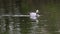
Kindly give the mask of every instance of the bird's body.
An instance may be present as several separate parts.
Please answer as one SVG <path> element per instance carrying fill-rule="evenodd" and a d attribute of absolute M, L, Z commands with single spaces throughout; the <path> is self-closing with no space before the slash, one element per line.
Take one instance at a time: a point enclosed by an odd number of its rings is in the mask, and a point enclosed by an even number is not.
<path fill-rule="evenodd" d="M 38 15 L 34 12 L 31 12 L 30 15 L 30 19 L 32 19 L 36 20 L 37 19 L 36 15 Z"/>

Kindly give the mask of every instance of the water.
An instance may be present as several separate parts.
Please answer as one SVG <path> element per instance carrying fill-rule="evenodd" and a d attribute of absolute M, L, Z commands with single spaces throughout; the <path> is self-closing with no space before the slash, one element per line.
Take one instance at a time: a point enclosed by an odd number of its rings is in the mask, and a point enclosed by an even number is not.
<path fill-rule="evenodd" d="M 29 17 L 2 17 L 0 18 L 0 34 L 59 34 L 60 33 L 60 27 L 59 27 L 59 24 L 58 24 L 59 22 L 57 21 L 58 20 L 56 17 L 57 20 L 56 20 L 56 22 L 55 22 L 55 14 L 54 13 L 51 13 L 52 15 L 50 15 L 50 13 L 43 12 L 47 14 L 42 14 L 42 16 L 41 16 L 37 19 L 38 21 L 36 22 L 32 22 L 31 19 Z M 54 17 L 54 18 L 53 17 Z M 52 19 L 53 18 L 53 19 Z"/>
<path fill-rule="evenodd" d="M 38 24 L 40 23 L 38 19 L 38 22 L 33 22 L 27 17 L 3 17 L 1 18 L 0 19 L 0 33 L 2 34 L 6 33 L 7 34 L 45 34 L 47 32 L 45 26 L 48 26 L 46 25 L 43 26 Z M 43 21 L 47 21 L 45 20 L 39 20 L 42 22 Z"/>
<path fill-rule="evenodd" d="M 45 15 L 42 16 L 41 15 L 39 19 L 38 17 L 38 22 L 32 22 L 30 18 L 28 17 L 1 17 L 0 20 L 0 34 L 57 34 L 55 33 L 59 34 L 60 33 L 59 24 L 54 22 L 55 21 L 51 21 L 53 20 L 49 17 L 47 19 L 48 14 L 47 16 Z M 51 20 L 50 21 L 50 19 L 51 19 Z"/>

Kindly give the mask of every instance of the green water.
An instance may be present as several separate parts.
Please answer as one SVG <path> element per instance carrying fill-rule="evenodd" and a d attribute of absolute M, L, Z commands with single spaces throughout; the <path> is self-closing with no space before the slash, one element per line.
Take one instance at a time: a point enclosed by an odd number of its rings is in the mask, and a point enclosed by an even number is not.
<path fill-rule="evenodd" d="M 41 15 L 44 15 L 39 17 L 41 18 L 37 19 L 39 20 L 38 24 L 35 22 L 31 22 L 31 20 L 27 17 L 4 17 L 0 18 L 0 26 L 1 24 L 0 29 L 0 34 L 60 34 L 60 32 L 57 32 L 60 30 L 59 26 L 60 28 L 59 21 L 60 23 L 59 19 L 60 21 L 59 17 L 60 17 L 59 15 L 60 13 L 56 11 L 57 12 L 50 11 L 52 12 L 49 12 L 45 11 L 44 13 L 43 11 Z M 11 25 L 13 30 L 11 31 L 10 32 L 11 28 L 10 30 L 11 26 L 9 29 L 10 24 Z M 5 27 L 5 31 L 4 29 Z M 14 23 L 11 23 L 12 22 Z M 5 26 L 4 27 L 4 25 L 5 25 Z"/>

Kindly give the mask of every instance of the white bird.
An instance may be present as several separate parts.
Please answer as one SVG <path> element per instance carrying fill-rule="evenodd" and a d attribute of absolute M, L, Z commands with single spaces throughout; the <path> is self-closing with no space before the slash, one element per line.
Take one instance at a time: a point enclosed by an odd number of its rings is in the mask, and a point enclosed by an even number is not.
<path fill-rule="evenodd" d="M 31 12 L 30 15 L 30 19 L 35 19 L 33 20 L 37 19 L 36 15 L 38 15 L 34 12 Z"/>
<path fill-rule="evenodd" d="M 39 11 L 40 10 L 36 10 L 36 12 L 31 12 L 30 15 L 30 19 L 36 20 L 38 16 L 39 17 L 41 15 L 37 14 Z"/>

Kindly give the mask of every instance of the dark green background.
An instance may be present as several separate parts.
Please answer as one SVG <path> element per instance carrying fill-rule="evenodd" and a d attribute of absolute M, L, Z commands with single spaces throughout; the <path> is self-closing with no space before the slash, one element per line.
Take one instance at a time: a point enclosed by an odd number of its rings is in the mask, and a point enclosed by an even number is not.
<path fill-rule="evenodd" d="M 48 34 L 60 34 L 60 32 L 54 32 L 60 30 L 60 0 L 0 0 L 0 15 L 3 15 L 3 14 L 11 14 L 12 16 L 13 14 L 28 14 L 30 11 L 35 11 L 37 9 L 39 10 L 39 14 L 43 15 L 43 16 L 39 17 L 39 20 L 40 21 L 38 25 L 40 29 L 41 28 L 41 26 L 44 26 L 44 24 L 47 24 L 48 26 L 45 27 L 48 32 Z M 3 25 L 4 22 L 6 24 L 6 31 L 2 33 L 2 32 L 0 32 L 0 34 L 5 34 L 5 33 L 8 34 L 8 30 L 10 29 L 8 27 L 9 26 L 9 19 L 14 19 L 12 20 L 14 22 L 15 25 L 18 22 L 20 23 L 21 32 L 22 34 L 28 34 L 29 33 L 28 31 L 30 30 L 29 28 L 32 27 L 32 23 L 30 22 L 30 19 L 25 17 L 19 17 L 18 19 L 17 17 L 11 17 L 9 18 L 9 17 L 2 17 L 2 18 L 0 18 L 0 25 Z M 47 21 L 42 21 L 42 20 L 47 20 Z M 1 20 L 5 20 L 5 22 Z M 0 31 L 1 31 L 1 27 L 0 27 Z M 24 20 L 23 22 L 22 20 Z M 16 20 L 16 21 L 15 21 Z M 2 22 L 1 21 L 2 21 Z M 28 28 L 28 29 L 27 29 Z M 40 32 L 40 31 L 39 32 Z"/>

